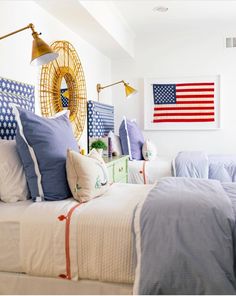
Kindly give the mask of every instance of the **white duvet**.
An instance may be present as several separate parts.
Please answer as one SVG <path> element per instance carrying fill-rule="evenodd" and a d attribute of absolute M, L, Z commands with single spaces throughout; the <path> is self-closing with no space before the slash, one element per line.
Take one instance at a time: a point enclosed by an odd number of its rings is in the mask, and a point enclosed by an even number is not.
<path fill-rule="evenodd" d="M 28 201 L 23 201 L 11 203 L 5 203 L 0 200 L 0 271 L 15 272 L 21 272 L 22 270 L 20 262 L 20 243 L 19 239 L 20 235 L 20 221 L 24 214 L 24 210 L 25 211 L 33 201 L 26 200 Z"/>
<path fill-rule="evenodd" d="M 78 207 L 73 211 L 70 209 L 79 204 L 72 199 L 63 201 L 53 202 L 32 203 L 26 210 L 21 221 L 20 248 L 22 271 L 31 275 L 54 277 L 60 276 L 75 279 L 89 279 L 109 282 L 126 283 L 133 283 L 134 279 L 133 244 L 131 227 L 134 208 L 140 200 L 144 199 L 152 186 L 135 185 L 129 184 L 113 184 L 107 193 L 100 197 Z M 65 233 L 66 227 L 66 223 L 71 225 L 67 230 L 67 236 L 69 228 L 69 238 L 67 242 Z M 71 220 L 67 217 L 67 213 L 71 210 Z"/>

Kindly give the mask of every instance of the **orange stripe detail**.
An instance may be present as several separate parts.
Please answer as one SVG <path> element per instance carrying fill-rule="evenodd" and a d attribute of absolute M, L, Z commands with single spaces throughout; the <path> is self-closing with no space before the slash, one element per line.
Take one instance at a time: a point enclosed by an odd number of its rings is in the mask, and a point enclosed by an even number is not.
<path fill-rule="evenodd" d="M 66 216 L 62 215 L 57 218 L 61 221 L 62 221 L 65 219 L 66 219 L 65 232 L 65 247 L 66 265 L 66 275 L 61 274 L 59 277 L 64 278 L 71 280 L 71 269 L 70 250 L 70 228 L 71 218 L 76 208 L 77 208 L 86 202 L 81 202 L 83 203 L 80 203 L 71 208 Z M 63 217 L 64 219 L 61 218 Z"/>

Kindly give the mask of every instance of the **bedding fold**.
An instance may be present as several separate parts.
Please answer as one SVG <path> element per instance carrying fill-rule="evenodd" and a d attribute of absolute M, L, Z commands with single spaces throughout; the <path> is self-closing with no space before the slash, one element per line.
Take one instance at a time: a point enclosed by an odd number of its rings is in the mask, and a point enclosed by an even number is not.
<path fill-rule="evenodd" d="M 231 200 L 218 181 L 210 180 L 182 178 L 164 178 L 152 189 L 145 200 L 139 204 L 135 213 L 134 224 L 137 258 L 137 263 L 134 290 L 134 294 L 236 294 L 236 285 L 234 273 L 234 244 L 235 240 L 234 233 L 235 219 Z"/>

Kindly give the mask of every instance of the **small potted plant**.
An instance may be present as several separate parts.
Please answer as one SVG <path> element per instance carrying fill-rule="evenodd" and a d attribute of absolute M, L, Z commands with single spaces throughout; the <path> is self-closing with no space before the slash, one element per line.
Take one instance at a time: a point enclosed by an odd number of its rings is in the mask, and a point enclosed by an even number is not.
<path fill-rule="evenodd" d="M 98 153 L 102 156 L 103 154 L 103 150 L 106 150 L 107 148 L 107 146 L 105 142 L 104 142 L 100 139 L 97 140 L 93 142 L 92 141 L 91 148 L 92 149 L 96 149 Z"/>

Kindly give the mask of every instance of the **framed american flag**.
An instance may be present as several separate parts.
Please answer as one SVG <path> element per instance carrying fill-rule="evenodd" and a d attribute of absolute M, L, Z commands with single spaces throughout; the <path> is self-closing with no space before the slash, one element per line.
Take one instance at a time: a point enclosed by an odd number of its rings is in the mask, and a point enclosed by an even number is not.
<path fill-rule="evenodd" d="M 218 74 L 214 76 L 209 76 L 174 78 L 148 78 L 144 80 L 144 129 L 149 130 L 198 130 L 211 129 L 215 130 L 220 128 L 220 78 Z"/>

